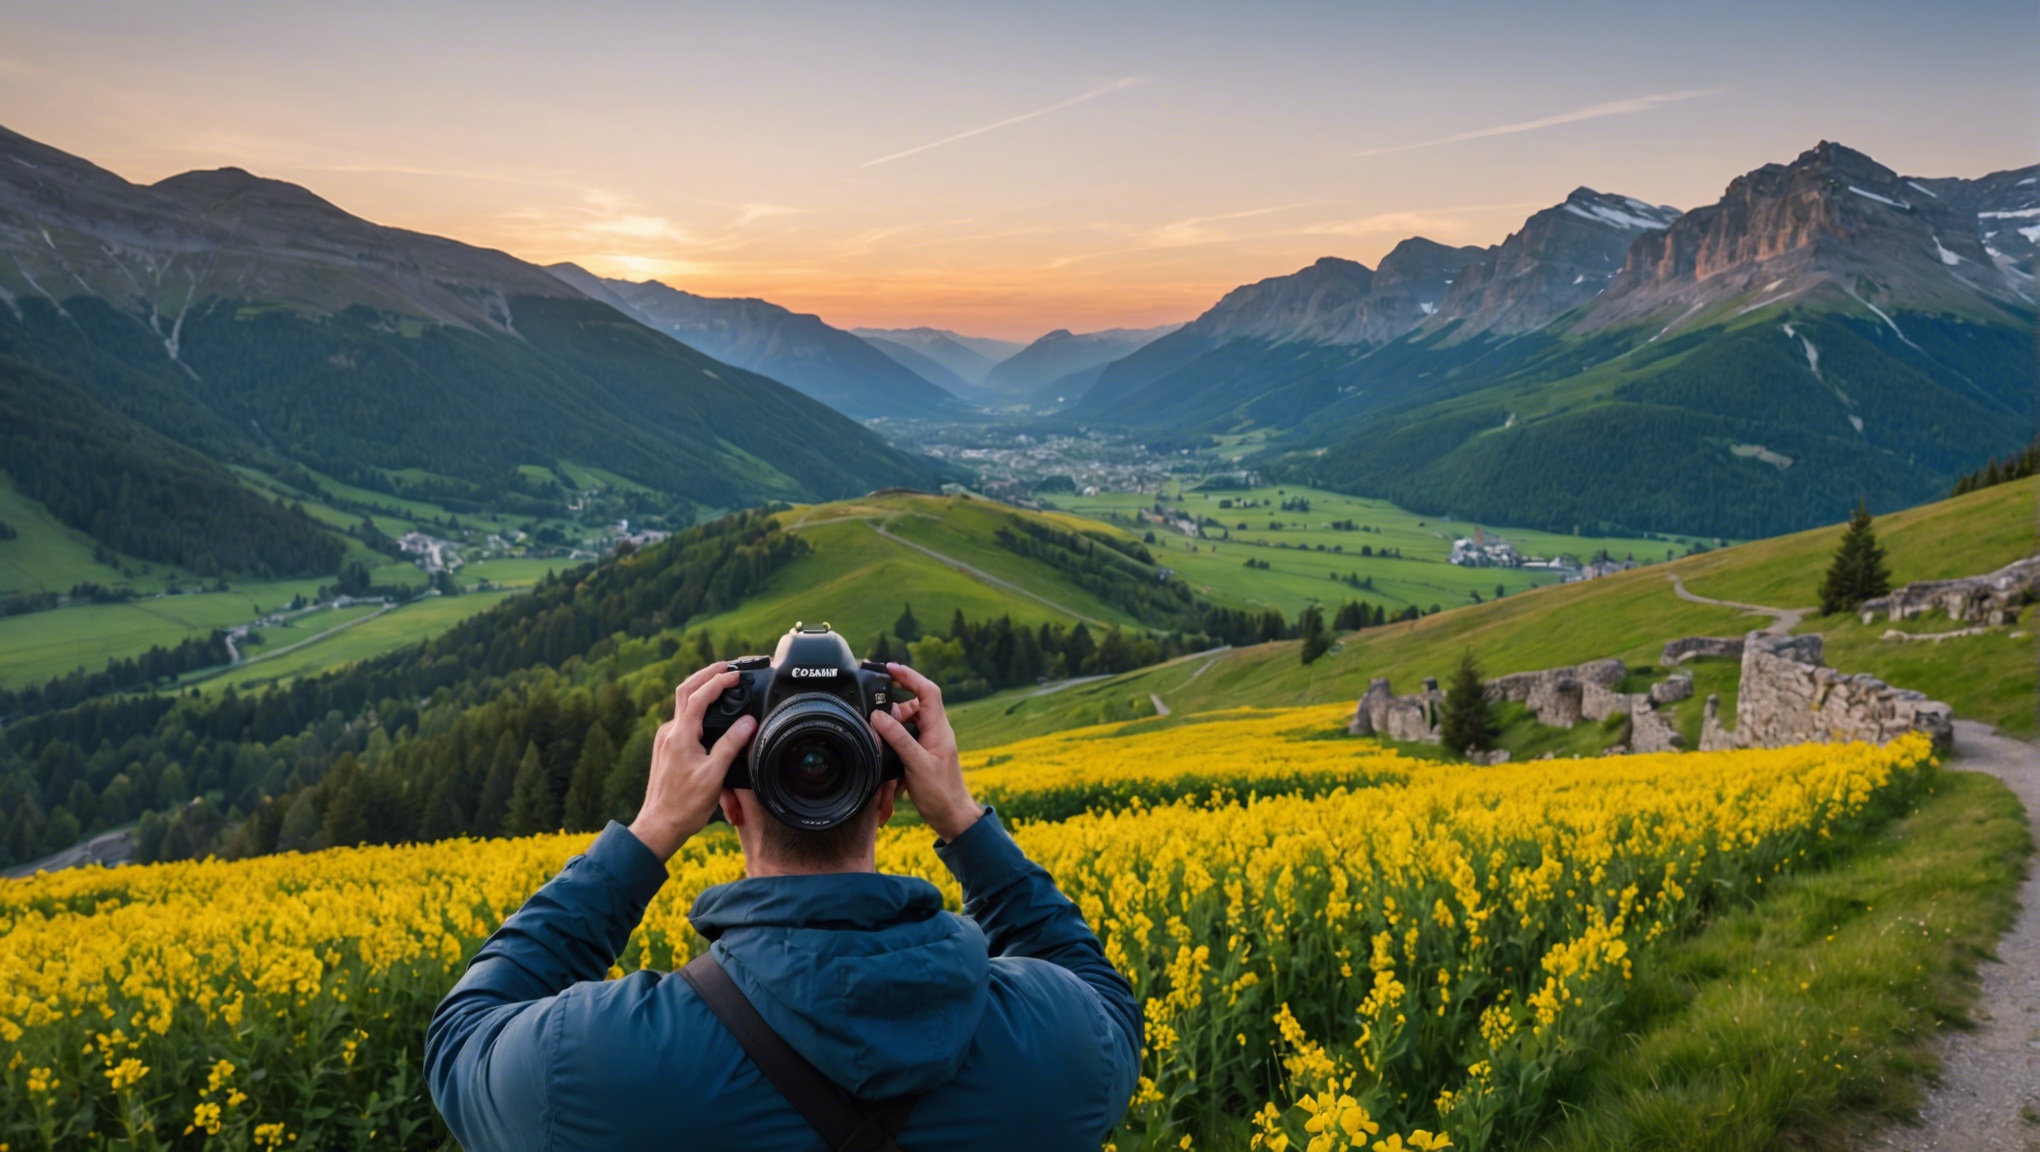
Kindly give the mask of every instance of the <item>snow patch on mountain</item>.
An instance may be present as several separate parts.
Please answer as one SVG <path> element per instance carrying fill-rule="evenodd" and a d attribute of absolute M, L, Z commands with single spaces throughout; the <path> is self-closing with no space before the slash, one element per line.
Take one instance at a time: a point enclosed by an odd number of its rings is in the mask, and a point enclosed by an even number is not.
<path fill-rule="evenodd" d="M 1937 253 L 1943 264 L 1953 266 L 1962 262 L 1964 258 L 1946 249 L 1939 240 L 1936 234 L 1932 238 Z"/>
<path fill-rule="evenodd" d="M 1665 227 L 1665 222 L 1618 209 L 1604 204 L 1585 206 L 1571 202 L 1564 204 L 1565 210 L 1582 218 L 1628 230 L 1653 230 Z"/>
<path fill-rule="evenodd" d="M 1908 180 L 1907 183 L 1912 187 L 1919 191 L 1937 199 L 1940 197 L 1930 189 L 1915 181 Z"/>
<path fill-rule="evenodd" d="M 1907 211 L 1912 210 L 1910 205 L 1878 194 L 1850 184 L 1849 191 L 1865 198 Z"/>

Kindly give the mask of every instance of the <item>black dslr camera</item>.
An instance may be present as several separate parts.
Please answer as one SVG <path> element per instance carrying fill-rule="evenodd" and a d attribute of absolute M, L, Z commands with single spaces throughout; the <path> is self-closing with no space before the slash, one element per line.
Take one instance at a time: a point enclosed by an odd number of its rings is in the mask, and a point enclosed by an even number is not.
<path fill-rule="evenodd" d="M 738 683 L 725 690 L 703 718 L 703 746 L 713 746 L 741 716 L 750 715 L 760 723 L 745 753 L 732 763 L 724 787 L 752 789 L 768 813 L 792 827 L 819 831 L 840 825 L 861 812 L 884 780 L 902 778 L 904 768 L 896 752 L 875 734 L 867 718 L 873 710 L 892 711 L 899 691 L 882 663 L 858 661 L 846 641 L 826 624 L 814 628 L 797 623 L 779 642 L 773 657 L 751 656 L 728 663 L 727 669 L 741 673 Z M 918 726 L 909 721 L 906 730 L 918 737 Z"/>

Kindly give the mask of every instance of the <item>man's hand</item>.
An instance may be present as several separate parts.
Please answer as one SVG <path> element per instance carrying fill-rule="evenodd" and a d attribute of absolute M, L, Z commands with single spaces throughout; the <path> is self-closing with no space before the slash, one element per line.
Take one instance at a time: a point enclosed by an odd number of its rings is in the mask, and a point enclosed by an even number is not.
<path fill-rule="evenodd" d="M 702 717 L 723 691 L 737 682 L 740 675 L 719 662 L 693 673 L 676 690 L 674 719 L 661 725 L 655 737 L 645 801 L 629 830 L 664 862 L 689 838 L 705 827 L 719 798 L 729 766 L 747 744 L 758 724 L 749 716 L 741 717 L 710 750 L 702 744 Z"/>
<path fill-rule="evenodd" d="M 892 715 L 875 709 L 869 719 L 876 732 L 899 754 L 904 766 L 904 786 L 919 813 L 942 840 L 951 842 L 978 820 L 984 810 L 971 799 L 963 777 L 955 735 L 945 716 L 939 686 L 911 668 L 897 663 L 886 665 L 891 677 L 914 692 L 915 699 L 898 705 Z M 918 721 L 919 742 L 904 729 L 907 721 Z"/>

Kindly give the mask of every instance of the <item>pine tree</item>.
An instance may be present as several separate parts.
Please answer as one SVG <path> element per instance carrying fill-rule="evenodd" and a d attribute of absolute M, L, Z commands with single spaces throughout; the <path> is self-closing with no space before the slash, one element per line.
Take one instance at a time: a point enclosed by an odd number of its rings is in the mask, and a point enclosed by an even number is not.
<path fill-rule="evenodd" d="M 1440 719 L 1441 742 L 1446 749 L 1456 754 L 1490 749 L 1498 732 L 1491 707 L 1485 695 L 1479 669 L 1469 650 L 1464 652 L 1458 669 L 1446 693 Z"/>
<path fill-rule="evenodd" d="M 615 759 L 603 788 L 603 804 L 607 818 L 628 824 L 634 818 L 642 803 L 648 782 L 649 769 L 653 746 L 653 729 L 642 727 L 634 732 Z"/>
<path fill-rule="evenodd" d="M 521 836 L 553 831 L 557 826 L 548 810 L 550 806 L 544 765 L 536 741 L 528 742 L 516 774 L 508 807 L 501 826 L 504 836 Z"/>
<path fill-rule="evenodd" d="M 893 626 L 893 634 L 903 641 L 909 643 L 919 639 L 921 635 L 920 626 L 912 611 L 910 603 L 904 603 L 903 612 L 896 620 Z"/>
<path fill-rule="evenodd" d="M 563 826 L 570 831 L 587 831 L 599 829 L 607 819 L 603 807 L 603 788 L 615 758 L 615 746 L 605 728 L 599 725 L 593 727 L 584 743 L 571 776 L 563 807 Z"/>
<path fill-rule="evenodd" d="M 1298 628 L 1302 638 L 1301 663 L 1307 666 L 1326 653 L 1332 645 L 1332 635 L 1325 629 L 1322 610 L 1314 605 L 1305 609 L 1298 619 Z"/>
<path fill-rule="evenodd" d="M 1820 589 L 1821 615 L 1853 610 L 1865 600 L 1885 595 L 1890 591 L 1890 575 L 1883 550 L 1876 540 L 1871 518 L 1864 502 L 1859 501 L 1849 525 L 1828 569 Z"/>
<path fill-rule="evenodd" d="M 512 732 L 504 731 L 499 738 L 473 812 L 472 831 L 481 836 L 492 836 L 501 829 L 509 808 L 519 764 L 516 740 Z"/>

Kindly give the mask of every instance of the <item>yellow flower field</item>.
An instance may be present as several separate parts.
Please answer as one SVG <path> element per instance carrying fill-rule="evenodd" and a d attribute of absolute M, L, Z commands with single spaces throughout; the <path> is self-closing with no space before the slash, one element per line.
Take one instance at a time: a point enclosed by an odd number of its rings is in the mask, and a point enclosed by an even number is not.
<path fill-rule="evenodd" d="M 976 790 L 1018 819 L 1017 838 L 1079 904 L 1146 1004 L 1148 1043 L 1141 1089 L 1114 1141 L 1120 1149 L 1214 1143 L 1295 1149 L 1485 1147 L 1548 1108 L 1551 1075 L 1600 1040 L 1638 953 L 1728 895 L 1761 893 L 1764 880 L 1820 854 L 1832 834 L 1877 820 L 1902 805 L 1929 763 L 1925 741 L 1503 765 L 1491 769 L 1432 764 L 1339 737 L 1346 708 L 1240 713 L 1126 736 L 1109 727 L 966 754 Z M 424 1146 L 445 1135 L 422 1089 L 418 1058 L 429 1011 L 487 932 L 589 839 L 545 836 L 66 873 L 0 885 L 0 1142 L 7 1151 L 130 1142 L 143 1148 Z M 618 968 L 678 965 L 698 946 L 684 915 L 697 892 L 742 873 L 728 838 L 710 836 L 684 850 Z M 927 877 L 958 898 L 922 827 L 882 833 L 880 867 Z M 1041 820 L 1080 801 L 1093 811 Z"/>

